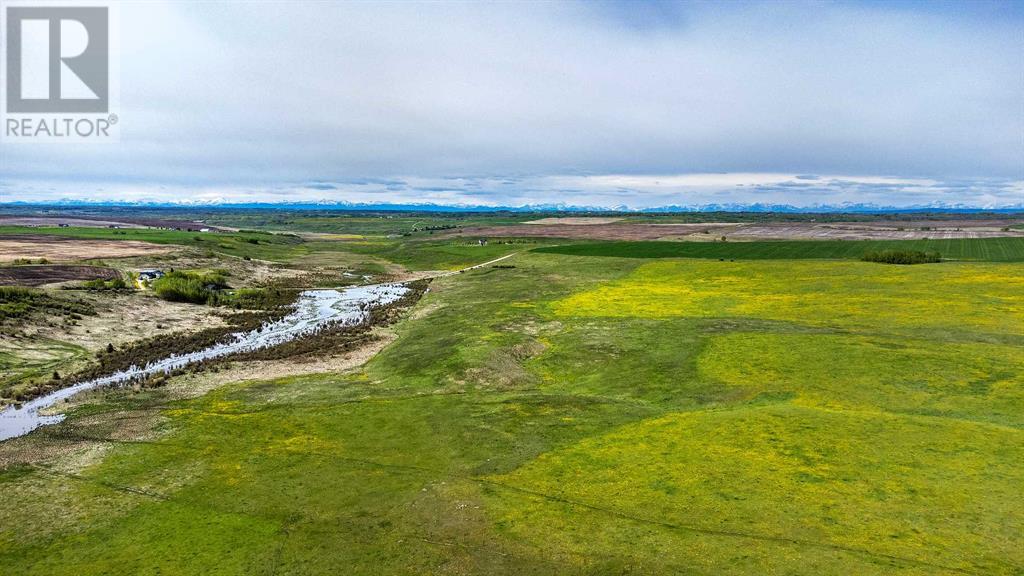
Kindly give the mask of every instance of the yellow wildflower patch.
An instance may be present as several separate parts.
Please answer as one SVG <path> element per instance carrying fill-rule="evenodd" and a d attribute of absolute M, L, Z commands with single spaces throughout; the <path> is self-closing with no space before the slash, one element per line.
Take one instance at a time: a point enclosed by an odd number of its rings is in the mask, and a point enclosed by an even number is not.
<path fill-rule="evenodd" d="M 1024 364 L 1024 347 L 974 342 L 938 342 L 912 339 L 895 339 L 846 334 L 770 333 L 738 332 L 714 336 L 704 348 L 697 361 L 699 377 L 726 385 L 746 388 L 751 396 L 761 393 L 791 393 L 810 402 L 895 411 L 968 417 L 1012 425 L 1024 425 L 1024 374 L 1018 368 Z"/>
<path fill-rule="evenodd" d="M 1024 432 L 951 419 L 857 411 L 833 411 L 786 403 L 741 409 L 676 413 L 634 424 L 547 454 L 515 472 L 494 478 L 496 482 L 567 501 L 686 528 L 679 547 L 666 553 L 679 556 L 677 563 L 700 566 L 708 554 L 720 560 L 737 546 L 751 557 L 788 549 L 792 559 L 820 557 L 834 548 L 861 550 L 864 557 L 889 555 L 938 567 L 995 573 L 1024 562 L 1024 554 L 1005 530 L 1024 521 L 1024 504 L 1015 488 L 1024 485 L 1024 473 L 1017 464 L 1024 458 Z M 579 508 L 535 499 L 507 512 L 500 522 L 527 541 L 539 534 L 550 547 L 552 537 L 570 549 L 618 523 L 635 522 L 604 514 L 598 527 L 567 523 L 565 530 L 553 532 L 543 526 L 572 518 Z M 647 530 L 630 543 L 639 548 L 657 545 L 658 535 Z"/>
<path fill-rule="evenodd" d="M 986 263 L 947 263 L 931 266 L 896 266 L 844 261 L 761 261 L 727 262 L 700 260 L 658 261 L 641 266 L 625 278 L 565 298 L 553 304 L 555 314 L 564 317 L 752 317 L 817 325 L 848 327 L 870 326 L 935 327 L 966 327 L 1017 334 L 1024 333 L 1024 282 L 1019 265 Z"/>

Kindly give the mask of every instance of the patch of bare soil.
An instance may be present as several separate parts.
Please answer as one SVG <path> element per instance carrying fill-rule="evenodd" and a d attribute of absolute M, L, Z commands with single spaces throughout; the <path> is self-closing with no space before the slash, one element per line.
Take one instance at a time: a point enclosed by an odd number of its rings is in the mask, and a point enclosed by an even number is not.
<path fill-rule="evenodd" d="M 133 240 L 90 240 L 47 235 L 38 235 L 18 234 L 18 235 L 0 235 L 0 262 L 7 262 L 22 258 L 34 259 L 43 258 L 53 261 L 67 261 L 100 258 L 114 258 L 141 255 L 149 255 L 165 253 L 180 249 L 172 246 L 165 246 Z"/>
<path fill-rule="evenodd" d="M 500 389 L 524 388 L 535 384 L 537 379 L 536 375 L 525 368 L 524 362 L 529 359 L 540 354 L 545 350 L 546 346 L 539 341 L 531 339 L 512 346 L 495 350 L 479 366 L 471 368 L 466 372 L 466 378 L 478 385 Z"/>
<path fill-rule="evenodd" d="M 111 280 L 120 276 L 117 270 L 111 268 L 96 266 L 55 265 L 28 265 L 18 266 L 0 267 L 0 285 L 39 286 L 54 283 L 72 281 L 81 281 L 97 279 Z"/>
<path fill-rule="evenodd" d="M 561 218 L 555 217 L 550 217 L 524 222 L 524 224 L 539 225 L 553 225 L 557 224 L 574 225 L 594 225 L 609 224 L 620 220 L 623 218 L 609 217 L 565 217 Z"/>

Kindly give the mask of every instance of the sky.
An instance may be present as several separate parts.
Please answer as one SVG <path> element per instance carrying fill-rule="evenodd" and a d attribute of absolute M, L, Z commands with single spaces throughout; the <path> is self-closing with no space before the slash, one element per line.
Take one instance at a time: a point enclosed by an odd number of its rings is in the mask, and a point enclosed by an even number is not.
<path fill-rule="evenodd" d="M 0 144 L 0 202 L 33 201 L 305 202 L 324 201 L 515 206 L 541 204 L 634 208 L 749 204 L 1024 207 L 1024 2 L 969 2 L 519 2 L 515 3 L 131 2 L 118 5 L 119 142 L 107 144 Z"/>

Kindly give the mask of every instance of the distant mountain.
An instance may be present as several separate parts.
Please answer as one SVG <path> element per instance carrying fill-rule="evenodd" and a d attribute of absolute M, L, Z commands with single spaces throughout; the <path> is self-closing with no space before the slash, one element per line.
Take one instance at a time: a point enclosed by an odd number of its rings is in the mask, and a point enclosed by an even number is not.
<path fill-rule="evenodd" d="M 1024 211 L 1024 202 L 1013 205 L 986 207 L 961 204 L 935 203 L 907 206 L 894 206 L 865 203 L 818 204 L 806 206 L 797 206 L 788 204 L 740 203 L 690 205 L 671 205 L 645 208 L 588 206 L 570 205 L 562 203 L 531 204 L 515 206 L 421 203 L 357 203 L 334 200 L 271 203 L 267 202 L 242 203 L 211 200 L 198 201 L 184 200 L 176 202 L 158 201 L 130 201 L 63 199 L 50 202 L 27 202 L 21 201 L 0 203 L 0 207 L 117 207 L 235 209 L 372 211 L 411 211 L 459 213 L 464 212 L 521 212 L 610 213 L 682 213 L 705 212 L 804 213 L 887 213 L 932 212 L 966 213 L 987 212 L 1011 213 Z"/>

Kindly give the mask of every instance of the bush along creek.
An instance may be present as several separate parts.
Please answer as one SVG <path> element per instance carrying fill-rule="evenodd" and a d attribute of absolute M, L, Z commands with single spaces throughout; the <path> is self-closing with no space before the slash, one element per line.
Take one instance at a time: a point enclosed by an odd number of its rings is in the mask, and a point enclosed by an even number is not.
<path fill-rule="evenodd" d="M 322 346 L 341 344 L 344 349 L 361 340 L 371 324 L 384 324 L 394 320 L 402 309 L 415 303 L 426 289 L 426 280 L 404 284 L 383 284 L 351 287 L 339 290 L 328 289 L 303 291 L 288 309 L 271 313 L 269 318 L 251 314 L 241 321 L 249 326 L 226 334 L 224 328 L 207 330 L 188 336 L 170 335 L 154 338 L 127 349 L 103 355 L 99 365 L 67 381 L 69 385 L 19 405 L 10 406 L 0 411 L 0 441 L 26 434 L 39 427 L 61 422 L 65 415 L 40 413 L 81 392 L 101 387 L 149 380 L 159 382 L 171 375 L 183 373 L 185 369 L 225 359 L 270 359 L 320 350 Z M 277 353 L 271 352 L 277 347 L 284 347 Z"/>

